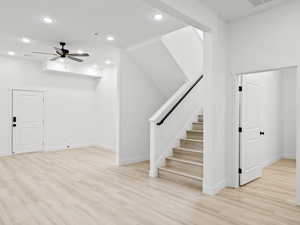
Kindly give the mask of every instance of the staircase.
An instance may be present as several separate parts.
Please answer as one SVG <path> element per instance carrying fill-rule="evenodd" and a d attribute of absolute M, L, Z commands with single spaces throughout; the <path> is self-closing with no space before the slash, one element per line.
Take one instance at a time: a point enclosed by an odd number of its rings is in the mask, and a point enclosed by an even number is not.
<path fill-rule="evenodd" d="M 202 182 L 203 178 L 203 115 L 198 115 L 198 121 L 193 123 L 192 130 L 186 130 L 186 138 L 180 140 L 180 146 L 173 149 L 173 156 L 166 157 L 166 166 L 159 168 L 159 176 L 163 178 L 175 180 L 178 181 L 183 179 L 181 178 L 192 180 L 199 182 Z"/>

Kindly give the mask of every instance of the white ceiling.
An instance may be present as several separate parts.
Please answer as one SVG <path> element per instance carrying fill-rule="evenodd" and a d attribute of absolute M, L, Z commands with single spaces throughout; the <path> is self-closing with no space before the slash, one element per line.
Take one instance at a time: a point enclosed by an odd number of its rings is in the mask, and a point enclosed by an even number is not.
<path fill-rule="evenodd" d="M 277 0 L 269 1 L 271 2 L 256 7 L 251 4 L 248 0 L 197 0 L 200 1 L 209 7 L 215 10 L 223 19 L 227 21 L 231 21 L 236 20 L 240 18 L 258 13 L 262 11 L 270 9 L 281 4 L 287 3 L 287 2 L 291 0 Z"/>
<path fill-rule="evenodd" d="M 25 0 L 10 0 L 1 2 L 0 13 L 0 54 L 7 55 L 8 50 L 16 52 L 17 56 L 24 56 L 24 54 L 29 54 L 28 58 L 44 58 L 37 56 L 32 56 L 31 51 L 52 51 L 53 47 L 58 45 L 59 40 L 67 42 L 67 48 L 76 50 L 79 49 L 89 51 L 92 55 L 95 50 L 100 58 L 111 58 L 110 53 L 110 47 L 112 51 L 111 55 L 115 55 L 112 46 L 121 47 L 127 47 L 175 30 L 186 25 L 182 22 L 177 20 L 165 14 L 163 21 L 153 21 L 152 16 L 158 11 L 141 0 Z M 42 19 L 45 15 L 55 20 L 54 24 L 43 24 Z M 105 40 L 106 35 L 113 35 L 116 39 L 113 43 L 109 44 Z M 27 37 L 33 40 L 31 44 L 25 44 L 19 40 L 23 37 Z M 100 34 L 97 36 L 93 35 L 96 32 Z"/>

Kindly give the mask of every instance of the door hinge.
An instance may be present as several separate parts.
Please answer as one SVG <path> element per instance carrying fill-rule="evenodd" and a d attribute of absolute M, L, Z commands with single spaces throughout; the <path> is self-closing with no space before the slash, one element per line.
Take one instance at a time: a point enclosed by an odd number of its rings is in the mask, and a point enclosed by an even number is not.
<path fill-rule="evenodd" d="M 243 131 L 242 127 L 239 127 L 238 131 L 240 132 L 238 133 L 242 133 L 242 129 Z"/>
<path fill-rule="evenodd" d="M 239 86 L 239 92 L 242 92 L 242 88 L 243 90 L 242 86 Z"/>
<path fill-rule="evenodd" d="M 238 172 L 240 173 L 238 174 L 242 174 L 242 169 L 240 167 Z"/>

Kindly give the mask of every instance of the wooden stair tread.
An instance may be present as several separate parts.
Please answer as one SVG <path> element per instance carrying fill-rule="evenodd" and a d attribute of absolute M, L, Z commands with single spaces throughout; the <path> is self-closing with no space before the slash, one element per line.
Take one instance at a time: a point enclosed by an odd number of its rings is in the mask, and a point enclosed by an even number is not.
<path fill-rule="evenodd" d="M 170 168 L 164 167 L 160 168 L 159 169 L 159 170 L 170 173 L 181 176 L 189 178 L 200 181 L 204 180 L 203 179 L 202 177 L 188 174 L 183 172 L 180 172 L 176 170 Z"/>
<path fill-rule="evenodd" d="M 190 160 L 178 158 L 172 156 L 165 158 L 168 160 L 172 160 L 178 162 L 192 165 L 197 166 L 203 166 L 203 163 L 198 162 Z"/>
<path fill-rule="evenodd" d="M 193 122 L 193 124 L 198 124 L 203 125 L 203 121 L 199 121 L 197 122 Z"/>
<path fill-rule="evenodd" d="M 201 133 L 203 133 L 203 130 L 197 130 L 193 129 L 191 130 L 187 130 L 187 132 Z"/>
<path fill-rule="evenodd" d="M 202 140 L 196 139 L 192 139 L 184 138 L 180 140 L 187 141 L 196 142 L 201 143 L 204 141 Z"/>
<path fill-rule="evenodd" d="M 174 149 L 174 150 L 178 150 L 188 152 L 199 153 L 203 154 L 203 151 L 199 150 L 191 149 L 189 148 L 177 147 L 175 148 Z"/>

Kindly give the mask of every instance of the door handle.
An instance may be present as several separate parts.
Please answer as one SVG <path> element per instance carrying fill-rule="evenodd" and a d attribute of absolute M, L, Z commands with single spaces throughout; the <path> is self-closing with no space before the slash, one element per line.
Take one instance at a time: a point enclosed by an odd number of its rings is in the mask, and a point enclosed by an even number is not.
<path fill-rule="evenodd" d="M 16 124 L 11 125 L 14 127 L 16 127 Z"/>
<path fill-rule="evenodd" d="M 262 131 L 260 131 L 260 135 L 262 136 L 266 134 Z"/>

